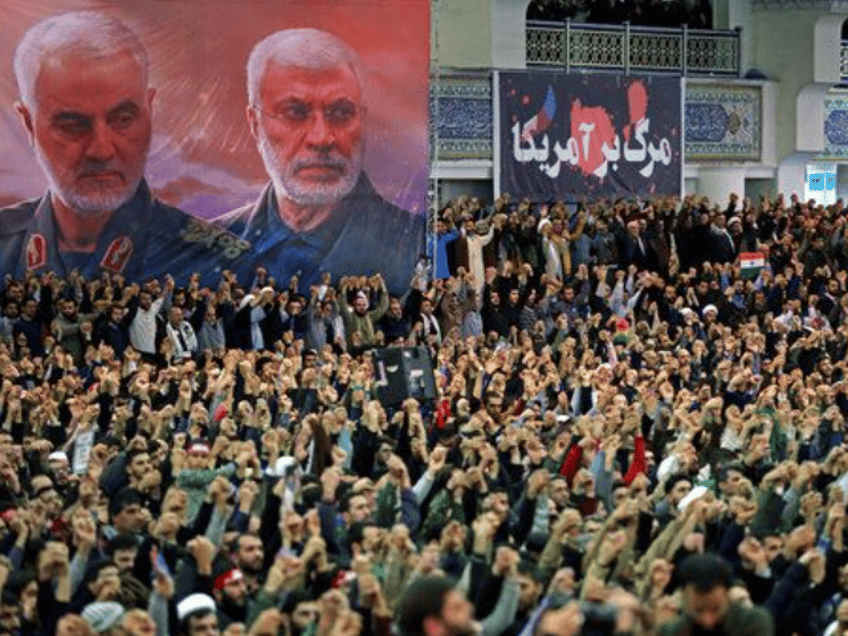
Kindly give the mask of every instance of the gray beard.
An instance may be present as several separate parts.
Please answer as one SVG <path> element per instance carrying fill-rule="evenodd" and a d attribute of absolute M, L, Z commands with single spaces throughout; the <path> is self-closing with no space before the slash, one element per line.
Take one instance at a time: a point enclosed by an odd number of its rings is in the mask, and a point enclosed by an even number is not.
<path fill-rule="evenodd" d="M 287 166 L 282 164 L 261 127 L 259 129 L 258 149 L 267 173 L 271 180 L 278 200 L 287 199 L 300 206 L 323 206 L 335 204 L 351 192 L 355 186 L 361 169 L 362 143 L 353 159 L 334 158 L 330 161 L 344 167 L 340 180 L 335 183 L 313 184 L 306 188 L 301 186 L 295 174 L 294 166 Z"/>
<path fill-rule="evenodd" d="M 122 172 L 128 180 L 127 184 L 116 190 L 115 188 L 103 189 L 94 194 L 83 194 L 72 188 L 63 187 L 46 158 L 37 144 L 34 145 L 36 158 L 48 183 L 49 190 L 56 195 L 69 207 L 81 217 L 96 217 L 108 212 L 113 212 L 132 198 L 139 186 L 143 177 L 143 169 L 136 175 L 132 175 L 124 168 Z M 147 153 L 145 152 L 141 165 L 146 165 Z"/>

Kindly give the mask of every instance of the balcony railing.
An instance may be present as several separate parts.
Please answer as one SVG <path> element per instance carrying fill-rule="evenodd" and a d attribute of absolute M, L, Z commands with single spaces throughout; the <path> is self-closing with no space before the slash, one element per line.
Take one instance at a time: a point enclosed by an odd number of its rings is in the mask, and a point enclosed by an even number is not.
<path fill-rule="evenodd" d="M 565 67 L 567 72 L 610 71 L 630 73 L 664 73 L 685 75 L 727 76 L 736 77 L 740 76 L 740 33 L 738 29 L 733 31 L 656 28 L 637 26 L 576 23 L 567 20 L 561 23 L 528 21 L 526 27 L 526 58 L 528 66 Z M 843 47 L 843 74 L 846 69 L 846 51 Z"/>
<path fill-rule="evenodd" d="M 840 77 L 842 84 L 848 84 L 848 40 L 842 40 L 841 43 L 840 70 Z"/>

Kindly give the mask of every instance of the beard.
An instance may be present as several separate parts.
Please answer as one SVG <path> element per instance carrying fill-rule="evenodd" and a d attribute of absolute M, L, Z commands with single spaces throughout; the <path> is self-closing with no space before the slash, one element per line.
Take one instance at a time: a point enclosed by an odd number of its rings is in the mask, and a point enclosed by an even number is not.
<path fill-rule="evenodd" d="M 335 204 L 352 191 L 360 174 L 364 146 L 361 142 L 356 145 L 352 157 L 346 157 L 336 151 L 318 154 L 312 158 L 298 158 L 286 165 L 282 161 L 260 125 L 258 132 L 258 149 L 267 173 L 271 180 L 278 198 L 288 199 L 301 206 L 321 206 Z M 312 167 L 329 168 L 340 175 L 336 180 L 324 182 L 303 180 L 298 175 L 299 171 Z"/>
<path fill-rule="evenodd" d="M 37 144 L 34 144 L 35 154 L 47 180 L 50 191 L 56 194 L 64 203 L 81 216 L 88 217 L 98 216 L 115 210 L 132 198 L 138 188 L 142 178 L 147 159 L 147 151 L 141 154 L 137 162 L 129 166 L 117 159 L 105 161 L 87 159 L 75 170 L 55 170 Z M 108 182 L 100 182 L 96 179 L 87 179 L 84 187 L 77 182 L 81 175 L 100 174 L 109 172 L 119 173 L 123 176 L 123 183 L 116 186 L 111 178 Z"/>
<path fill-rule="evenodd" d="M 234 622 L 244 622 L 247 617 L 247 606 L 246 599 L 242 599 L 240 602 L 224 593 L 219 606 L 223 613 Z"/>

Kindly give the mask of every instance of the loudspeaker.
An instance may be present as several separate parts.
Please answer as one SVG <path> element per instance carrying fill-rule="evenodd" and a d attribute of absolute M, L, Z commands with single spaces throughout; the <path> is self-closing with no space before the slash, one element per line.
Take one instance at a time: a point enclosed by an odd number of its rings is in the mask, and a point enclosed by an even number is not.
<path fill-rule="evenodd" d="M 374 350 L 375 378 L 376 397 L 384 407 L 398 406 L 406 399 L 412 397 L 419 401 L 432 400 L 436 399 L 436 391 L 432 360 L 428 347 L 390 347 Z"/>

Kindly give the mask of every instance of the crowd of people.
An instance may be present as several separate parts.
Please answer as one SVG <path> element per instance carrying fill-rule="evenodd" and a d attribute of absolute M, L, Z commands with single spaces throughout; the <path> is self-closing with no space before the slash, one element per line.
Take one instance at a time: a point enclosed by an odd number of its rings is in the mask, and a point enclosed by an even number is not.
<path fill-rule="evenodd" d="M 435 258 L 415 274 L 404 296 L 391 296 L 381 276 L 349 276 L 302 288 L 298 279 L 278 280 L 262 266 L 246 281 L 225 270 L 215 287 L 202 287 L 198 278 L 131 281 L 106 273 L 90 281 L 73 271 L 64 279 L 47 272 L 5 277 L 0 294 L 0 636 L 239 636 L 575 636 L 579 634 L 715 634 L 839 636 L 848 628 L 848 558 L 844 549 L 848 479 L 846 350 L 848 346 L 848 230 L 841 202 L 827 208 L 793 198 L 753 201 L 735 196 L 718 206 L 702 198 L 536 204 L 503 196 L 491 204 L 463 196 L 439 212 Z M 387 346 L 418 347 L 430 353 L 437 393 L 392 403 L 378 401 L 381 379 L 374 351 Z"/>
<path fill-rule="evenodd" d="M 603 24 L 619 24 L 629 21 L 632 25 L 677 28 L 685 25 L 694 29 L 711 29 L 713 25 L 713 10 L 710 0 L 533 0 L 527 8 L 527 20 L 563 22 L 568 19 L 578 22 L 585 22 Z"/>

